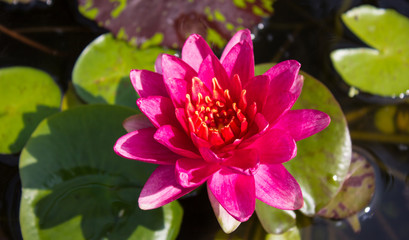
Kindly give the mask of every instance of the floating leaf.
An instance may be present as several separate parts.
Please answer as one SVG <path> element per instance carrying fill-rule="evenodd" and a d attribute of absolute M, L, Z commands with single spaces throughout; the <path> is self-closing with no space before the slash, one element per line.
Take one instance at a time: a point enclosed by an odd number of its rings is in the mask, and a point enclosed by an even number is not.
<path fill-rule="evenodd" d="M 79 96 L 88 103 L 103 103 L 123 105 L 135 108 L 136 104 L 137 95 L 131 83 L 129 76 L 131 69 L 145 69 L 153 71 L 157 56 L 161 53 L 166 53 L 173 54 L 175 51 L 164 51 L 164 49 L 158 47 L 141 50 L 131 46 L 125 42 L 114 38 L 111 34 L 104 34 L 97 38 L 84 49 L 77 61 L 74 67 L 73 74 L 73 84 Z"/>
<path fill-rule="evenodd" d="M 67 90 L 64 94 L 61 105 L 61 110 L 66 110 L 75 107 L 80 106 L 84 104 L 82 100 L 80 99 L 79 98 L 76 93 L 73 85 L 72 82 L 70 82 Z"/>
<path fill-rule="evenodd" d="M 174 0 L 170 1 L 162 0 L 138 1 L 140 0 L 112 1 L 78 0 L 79 6 L 79 10 L 82 14 L 108 29 L 117 37 L 129 41 L 131 44 L 143 47 L 154 45 L 161 45 L 174 48 L 180 47 L 188 36 L 193 33 L 198 33 L 214 44 L 221 48 L 236 31 L 243 28 L 249 28 L 261 22 L 262 18 L 271 14 L 273 10 L 272 7 L 274 0 L 256 0 L 248 1 L 242 0 L 224 1 L 202 0 Z"/>
<path fill-rule="evenodd" d="M 352 155 L 352 159 L 348 174 L 344 181 L 340 190 L 334 198 L 329 202 L 327 206 L 319 211 L 318 215 L 329 218 L 340 219 L 349 217 L 357 213 L 369 204 L 375 189 L 375 174 L 373 168 L 364 155 L 363 155 L 358 152 L 354 151 Z"/>
<path fill-rule="evenodd" d="M 258 200 L 257 199 L 256 208 L 256 212 L 259 220 L 263 227 L 268 233 L 277 234 L 281 234 L 287 231 L 293 227 L 295 227 L 296 221 L 296 216 L 294 211 L 287 211 L 275 208 L 268 205 Z"/>
<path fill-rule="evenodd" d="M 23 187 L 20 214 L 20 220 L 24 239 L 42 240 L 51 239 L 176 239 L 182 218 L 182 209 L 176 201 L 161 208 L 145 211 L 139 209 L 137 200 L 140 190 L 153 169 L 152 165 L 119 157 L 113 152 L 113 146 L 116 140 L 125 133 L 122 124 L 123 119 L 135 114 L 134 110 L 118 106 L 100 105 L 88 105 L 75 108 L 56 114 L 40 123 L 38 127 L 31 137 L 23 151 L 20 160 L 20 173 Z"/>
<path fill-rule="evenodd" d="M 342 19 L 349 29 L 372 48 L 365 48 L 343 49 L 337 50 L 331 53 L 331 58 L 336 70 L 348 84 L 361 90 L 373 94 L 392 97 L 398 96 L 402 97 L 409 94 L 409 30 L 409 19 L 393 10 L 379 9 L 368 5 L 364 5 L 355 8 L 342 15 Z"/>
<path fill-rule="evenodd" d="M 313 215 L 328 203 L 333 196 L 335 195 L 347 173 L 351 158 L 351 143 L 347 124 L 343 113 L 339 105 L 329 90 L 321 83 L 308 74 L 301 72 L 305 79 L 301 95 L 294 106 L 293 109 L 317 109 L 326 113 L 331 117 L 331 122 L 329 126 L 321 132 L 306 139 L 297 142 L 297 156 L 290 161 L 283 164 L 296 179 L 300 185 L 304 196 L 304 207 L 300 210 L 307 215 Z M 274 64 L 263 64 L 256 67 L 256 75 L 262 74 Z"/>
<path fill-rule="evenodd" d="M 286 232 L 282 234 L 268 234 L 265 239 L 266 240 L 301 240 L 301 236 L 299 231 L 297 227 L 294 227 L 292 228 Z"/>
<path fill-rule="evenodd" d="M 40 70 L 28 67 L 9 67 L 0 69 L 0 140 L 0 153 L 5 154 L 15 153 L 21 151 L 29 137 L 41 120 L 50 115 L 58 112 L 61 100 L 61 93 L 54 81 L 48 74 Z"/>

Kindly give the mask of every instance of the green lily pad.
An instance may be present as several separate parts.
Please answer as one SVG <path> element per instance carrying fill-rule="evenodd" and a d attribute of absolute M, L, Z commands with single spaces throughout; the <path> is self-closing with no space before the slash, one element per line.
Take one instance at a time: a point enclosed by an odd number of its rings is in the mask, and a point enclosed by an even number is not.
<path fill-rule="evenodd" d="M 362 5 L 351 10 L 342 15 L 342 19 L 348 28 L 372 48 L 365 48 L 343 49 L 337 50 L 331 53 L 331 58 L 335 68 L 346 82 L 350 85 L 361 90 L 372 94 L 389 97 L 402 97 L 409 94 L 409 83 L 408 79 L 409 75 L 409 19 L 402 15 L 391 9 L 379 9 L 375 7 L 367 5 Z"/>
<path fill-rule="evenodd" d="M 142 47 L 156 45 L 160 45 L 175 48 L 181 47 L 186 38 L 191 34 L 195 33 L 200 34 L 209 42 L 222 48 L 227 41 L 237 30 L 245 28 L 250 28 L 261 22 L 263 17 L 268 17 L 273 11 L 273 4 L 274 0 L 245 0 L 222 1 L 204 0 L 197 1 L 193 0 L 174 0 L 170 1 L 160 0 L 141 1 L 137 0 L 119 1 L 78 0 L 79 12 L 88 18 L 94 20 L 99 24 L 112 32 L 116 37 L 129 41 L 132 45 L 136 45 Z"/>
<path fill-rule="evenodd" d="M 42 119 L 59 111 L 61 99 L 61 93 L 59 88 L 49 74 L 39 70 L 28 67 L 9 67 L 0 69 L 0 127 L 0 153 L 5 154 L 17 153 L 23 148 L 31 134 Z"/>
<path fill-rule="evenodd" d="M 344 181 L 342 187 L 337 194 L 328 204 L 328 205 L 319 211 L 318 215 L 329 218 L 337 219 L 341 219 L 350 217 L 357 213 L 367 206 L 369 205 L 375 190 L 375 174 L 374 169 L 365 157 L 365 156 L 358 152 L 354 151 L 352 155 L 352 159 L 347 178 Z"/>
<path fill-rule="evenodd" d="M 158 209 L 145 211 L 139 209 L 137 200 L 141 189 L 153 169 L 152 165 L 122 158 L 116 155 L 113 150 L 113 146 L 117 138 L 126 133 L 122 126 L 122 120 L 132 115 L 137 111 L 125 107 L 104 105 L 87 105 L 70 109 L 54 115 L 40 123 L 23 150 L 20 159 L 20 172 L 22 183 L 22 195 L 20 213 L 21 228 L 24 239 L 159 239 L 175 239 L 178 233 L 182 218 L 182 209 L 176 201 Z"/>
<path fill-rule="evenodd" d="M 257 216 L 264 229 L 269 233 L 276 235 L 279 235 L 287 231 L 292 228 L 296 226 L 296 216 L 294 211 L 288 211 L 275 208 L 268 205 L 258 200 L 257 199 L 256 206 L 256 210 Z"/>
<path fill-rule="evenodd" d="M 145 69 L 153 71 L 157 56 L 161 53 L 167 53 L 172 54 L 175 52 L 170 50 L 166 51 L 160 47 L 143 49 L 138 49 L 129 45 L 124 41 L 115 39 L 111 34 L 103 34 L 92 42 L 83 50 L 74 67 L 72 75 L 74 87 L 81 98 L 88 103 L 101 103 L 116 104 L 136 108 L 136 103 L 137 95 L 131 83 L 129 76 L 131 69 Z"/>
<path fill-rule="evenodd" d="M 289 171 L 296 179 L 300 185 L 304 198 L 304 205 L 300 212 L 310 216 L 315 214 L 328 203 L 337 192 L 340 187 L 343 180 L 346 176 L 351 159 L 351 141 L 346 121 L 343 113 L 338 103 L 329 90 L 320 82 L 304 72 L 300 72 L 304 77 L 304 84 L 302 92 L 293 109 L 316 109 L 327 113 L 331 118 L 331 122 L 329 126 L 321 132 L 303 140 L 297 142 L 297 156 L 290 161 L 284 164 Z M 274 64 L 269 63 L 256 66 L 256 75 L 262 74 Z"/>

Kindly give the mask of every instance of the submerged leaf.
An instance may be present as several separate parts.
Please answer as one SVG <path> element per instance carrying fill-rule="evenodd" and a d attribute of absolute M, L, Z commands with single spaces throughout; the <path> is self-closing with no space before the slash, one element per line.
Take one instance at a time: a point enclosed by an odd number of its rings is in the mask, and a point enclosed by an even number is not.
<path fill-rule="evenodd" d="M 108 29 L 117 37 L 129 41 L 131 44 L 143 47 L 155 45 L 161 45 L 174 48 L 180 47 L 189 35 L 195 33 L 202 35 L 207 40 L 221 49 L 227 41 L 237 30 L 254 26 L 262 20 L 262 18 L 271 14 L 273 10 L 272 5 L 275 0 L 260 0 L 246 1 L 242 0 L 224 1 L 200 0 L 174 0 L 170 1 L 160 0 L 141 1 L 137 0 L 117 1 L 112 1 L 78 0 L 79 6 L 79 11 L 86 17 L 96 21 L 101 25 Z"/>
<path fill-rule="evenodd" d="M 409 94 L 409 83 L 408 79 L 409 75 L 409 19 L 390 9 L 379 9 L 368 5 L 364 5 L 353 9 L 342 15 L 342 19 L 349 29 L 372 48 L 362 48 L 340 49 L 331 53 L 331 58 L 335 68 L 346 82 L 350 85 L 368 93 L 384 96 L 393 97 L 397 96 L 402 97 Z"/>

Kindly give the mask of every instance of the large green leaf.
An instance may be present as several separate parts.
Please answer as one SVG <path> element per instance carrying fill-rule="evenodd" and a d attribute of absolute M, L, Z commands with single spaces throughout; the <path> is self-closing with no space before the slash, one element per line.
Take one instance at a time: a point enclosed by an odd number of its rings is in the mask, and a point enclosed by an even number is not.
<path fill-rule="evenodd" d="M 200 34 L 211 44 L 222 48 L 229 38 L 238 30 L 244 28 L 250 28 L 262 21 L 262 17 L 268 17 L 273 11 L 273 4 L 274 0 L 235 0 L 231 1 L 197 0 L 151 0 L 147 1 L 133 0 L 78 0 L 80 13 L 108 29 L 117 37 L 129 41 L 131 44 L 143 47 L 151 45 L 161 45 L 174 48 L 181 47 L 186 38 L 191 34 L 195 33 Z"/>
<path fill-rule="evenodd" d="M 351 158 L 351 143 L 347 124 L 343 113 L 339 105 L 329 90 L 321 83 L 308 74 L 301 72 L 304 77 L 304 84 L 302 92 L 293 109 L 316 109 L 327 113 L 331 118 L 331 123 L 326 129 L 319 133 L 303 140 L 297 142 L 297 156 L 290 161 L 284 164 L 301 186 L 304 198 L 304 205 L 301 211 L 307 215 L 313 215 L 328 203 L 333 196 L 335 195 L 347 173 Z M 274 64 L 263 64 L 256 67 L 256 75 L 262 74 Z"/>
<path fill-rule="evenodd" d="M 0 140 L 0 153 L 7 154 L 19 152 L 24 146 L 33 131 L 40 121 L 46 117 L 59 111 L 61 99 L 61 93 L 54 81 L 48 74 L 40 70 L 28 67 L 9 67 L 0 69 Z"/>
<path fill-rule="evenodd" d="M 409 94 L 409 33 L 409 19 L 393 10 L 379 9 L 368 5 L 364 5 L 353 9 L 342 15 L 342 19 L 349 29 L 372 48 L 365 48 L 343 49 L 337 50 L 331 53 L 331 59 L 336 69 L 348 84 L 363 91 L 378 95 L 391 97 L 398 96 L 402 97 L 406 94 Z"/>
<path fill-rule="evenodd" d="M 279 209 L 272 207 L 261 201 L 257 200 L 256 205 L 256 210 L 257 216 L 266 232 L 273 234 L 281 234 L 296 226 L 296 215 L 294 211 L 287 211 Z"/>
<path fill-rule="evenodd" d="M 103 103 L 123 105 L 135 108 L 136 106 L 135 102 L 137 98 L 137 94 L 131 84 L 129 76 L 131 69 L 139 69 L 154 70 L 155 60 L 160 53 L 166 53 L 173 54 L 174 51 L 166 51 L 160 47 L 152 48 L 148 48 L 143 50 L 130 46 L 126 42 L 116 39 L 110 34 L 104 34 L 97 38 L 84 49 L 77 61 L 74 67 L 72 76 L 75 89 L 80 97 L 85 101 L 89 103 Z"/>
<path fill-rule="evenodd" d="M 141 188 L 152 171 L 153 165 L 122 158 L 116 155 L 113 150 L 114 143 L 120 136 L 126 133 L 122 128 L 122 120 L 136 113 L 134 110 L 118 106 L 100 105 L 90 105 L 73 108 L 55 115 L 43 121 L 35 131 L 23 150 L 20 160 L 20 171 L 23 189 L 20 213 L 21 226 L 24 239 L 175 239 L 179 230 L 182 217 L 182 209 L 176 201 L 156 210 L 144 211 L 139 209 L 137 201 Z"/>

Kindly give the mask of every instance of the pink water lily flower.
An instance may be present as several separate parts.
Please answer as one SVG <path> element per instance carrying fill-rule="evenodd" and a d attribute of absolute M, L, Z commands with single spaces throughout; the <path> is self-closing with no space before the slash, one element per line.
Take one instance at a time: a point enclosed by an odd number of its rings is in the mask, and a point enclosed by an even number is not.
<path fill-rule="evenodd" d="M 158 165 L 142 189 L 139 199 L 140 209 L 153 209 L 164 205 L 190 192 L 202 184 L 206 184 L 209 197 L 217 216 L 221 211 L 241 222 L 248 220 L 255 210 L 256 199 L 279 209 L 293 210 L 303 207 L 302 192 L 296 180 L 281 164 L 295 157 L 297 151 L 296 141 L 306 138 L 326 128 L 330 121 L 328 115 L 317 110 L 290 110 L 300 94 L 303 83 L 302 75 L 298 75 L 300 64 L 296 61 L 290 60 L 279 63 L 262 75 L 254 76 L 254 67 L 253 46 L 249 30 L 243 30 L 236 33 L 226 46 L 219 60 L 201 36 L 193 34 L 188 38 L 182 49 L 181 58 L 165 54 L 159 57 L 156 63 L 156 72 L 141 70 L 132 70 L 130 76 L 133 85 L 140 97 L 137 101 L 138 108 L 149 118 L 150 124 L 142 117 L 134 117 L 125 122 L 126 128 L 133 130 L 119 139 L 114 147 L 115 152 L 120 156 Z"/>

